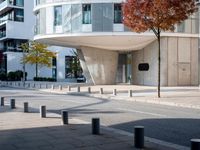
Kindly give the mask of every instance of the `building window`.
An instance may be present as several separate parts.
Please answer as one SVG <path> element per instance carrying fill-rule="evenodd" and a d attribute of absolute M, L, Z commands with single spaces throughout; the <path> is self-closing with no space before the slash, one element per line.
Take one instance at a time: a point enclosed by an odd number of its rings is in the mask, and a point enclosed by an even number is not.
<path fill-rule="evenodd" d="M 117 23 L 122 23 L 122 8 L 121 4 L 114 4 L 114 23 L 119 24 Z"/>
<path fill-rule="evenodd" d="M 82 12 L 83 16 L 82 21 L 83 24 L 91 24 L 91 4 L 83 4 L 82 8 Z"/>
<path fill-rule="evenodd" d="M 54 9 L 54 25 L 56 26 L 58 26 L 62 25 L 62 6 L 56 6 Z"/>
<path fill-rule="evenodd" d="M 65 56 L 65 78 L 76 78 L 82 74 L 82 68 L 81 68 L 79 59 L 75 56 Z"/>
<path fill-rule="evenodd" d="M 15 0 L 14 3 L 14 5 L 22 7 L 24 6 L 24 0 Z"/>
<path fill-rule="evenodd" d="M 14 21 L 16 21 L 23 22 L 24 20 L 24 10 L 22 9 L 15 9 L 14 12 Z"/>

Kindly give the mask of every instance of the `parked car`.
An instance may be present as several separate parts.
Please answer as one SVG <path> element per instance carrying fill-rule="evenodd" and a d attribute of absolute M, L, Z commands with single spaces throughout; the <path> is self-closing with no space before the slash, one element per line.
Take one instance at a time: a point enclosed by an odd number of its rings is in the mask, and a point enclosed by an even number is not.
<path fill-rule="evenodd" d="M 82 75 L 78 77 L 77 78 L 77 82 L 86 82 L 86 78 Z"/>

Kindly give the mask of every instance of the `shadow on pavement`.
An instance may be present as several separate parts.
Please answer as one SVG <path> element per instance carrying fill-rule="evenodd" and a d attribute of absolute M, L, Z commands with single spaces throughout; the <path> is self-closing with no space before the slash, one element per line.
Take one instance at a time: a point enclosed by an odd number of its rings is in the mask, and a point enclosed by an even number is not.
<path fill-rule="evenodd" d="M 110 126 L 110 127 L 119 129 L 127 131 L 132 133 L 134 130 L 134 126 L 136 126 L 140 125 L 145 127 L 145 136 L 161 140 L 180 145 L 187 146 L 189 147 L 190 145 L 190 139 L 195 138 L 200 138 L 200 119 L 196 119 L 178 118 L 169 118 L 165 119 L 147 119 L 130 122 L 123 123 Z"/>

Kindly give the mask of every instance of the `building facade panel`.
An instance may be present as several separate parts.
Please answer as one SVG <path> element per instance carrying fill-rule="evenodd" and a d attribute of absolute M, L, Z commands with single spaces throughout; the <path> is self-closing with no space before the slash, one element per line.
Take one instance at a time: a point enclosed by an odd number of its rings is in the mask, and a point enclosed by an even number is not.
<path fill-rule="evenodd" d="M 105 68 L 105 64 L 98 60 L 104 55 L 99 52 L 105 53 L 105 57 L 107 58 L 106 53 L 114 52 L 117 53 L 116 59 L 123 54 L 127 57 L 132 53 L 132 58 L 131 63 L 127 61 L 125 64 L 125 69 L 120 68 L 122 71 L 120 76 L 125 76 L 126 80 L 122 82 L 130 81 L 134 84 L 153 85 L 157 85 L 158 69 L 158 63 L 157 59 L 158 53 L 158 45 L 155 36 L 151 30 L 141 34 L 133 33 L 128 28 L 123 25 L 122 18 L 121 0 L 107 0 L 109 1 L 99 0 L 94 1 L 90 0 L 80 1 L 76 0 L 72 2 L 68 0 L 64 1 L 58 1 L 52 0 L 50 4 L 44 1 L 35 7 L 35 12 L 50 7 L 54 9 L 62 5 L 62 10 L 61 14 L 62 22 L 61 29 L 59 33 L 54 30 L 53 34 L 44 33 L 36 35 L 35 39 L 51 43 L 55 39 L 58 44 L 69 46 L 69 45 L 82 50 L 82 53 L 85 59 L 85 64 L 86 64 L 94 83 L 99 84 L 106 84 L 111 83 L 110 80 L 109 71 Z M 187 20 L 177 25 L 174 33 L 169 31 L 162 33 L 161 50 L 161 85 L 166 86 L 189 85 L 197 84 L 198 76 L 194 71 L 199 65 L 196 59 L 190 59 L 196 54 L 198 54 L 198 43 L 195 43 L 192 39 L 197 40 L 199 37 L 199 21 L 198 14 L 194 14 Z M 142 63 L 149 64 L 149 69 L 145 71 L 138 70 L 138 66 Z M 131 64 L 132 66 L 132 71 L 126 68 Z M 93 54 L 91 50 L 96 51 L 99 56 Z M 130 76 L 128 72 L 132 72 L 132 77 Z M 59 18 L 54 16 L 54 21 Z M 117 82 L 119 78 L 119 73 L 117 76 Z M 113 60 L 115 63 L 119 61 Z"/>

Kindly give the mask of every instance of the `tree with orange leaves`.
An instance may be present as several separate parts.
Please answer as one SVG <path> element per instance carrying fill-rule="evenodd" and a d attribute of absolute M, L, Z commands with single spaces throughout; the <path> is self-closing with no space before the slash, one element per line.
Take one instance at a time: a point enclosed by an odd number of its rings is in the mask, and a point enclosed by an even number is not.
<path fill-rule="evenodd" d="M 160 42 L 161 38 L 161 31 L 174 31 L 175 27 L 176 24 L 180 24 L 181 22 L 185 20 L 197 10 L 196 3 L 195 5 L 195 0 L 125 0 L 127 1 L 123 3 L 123 18 L 124 24 L 128 27 L 133 31 L 139 33 L 144 32 L 148 30 L 152 30 L 156 37 L 158 41 L 158 97 L 160 97 L 160 71 L 161 65 L 160 67 L 161 58 L 160 54 L 161 54 Z"/>

